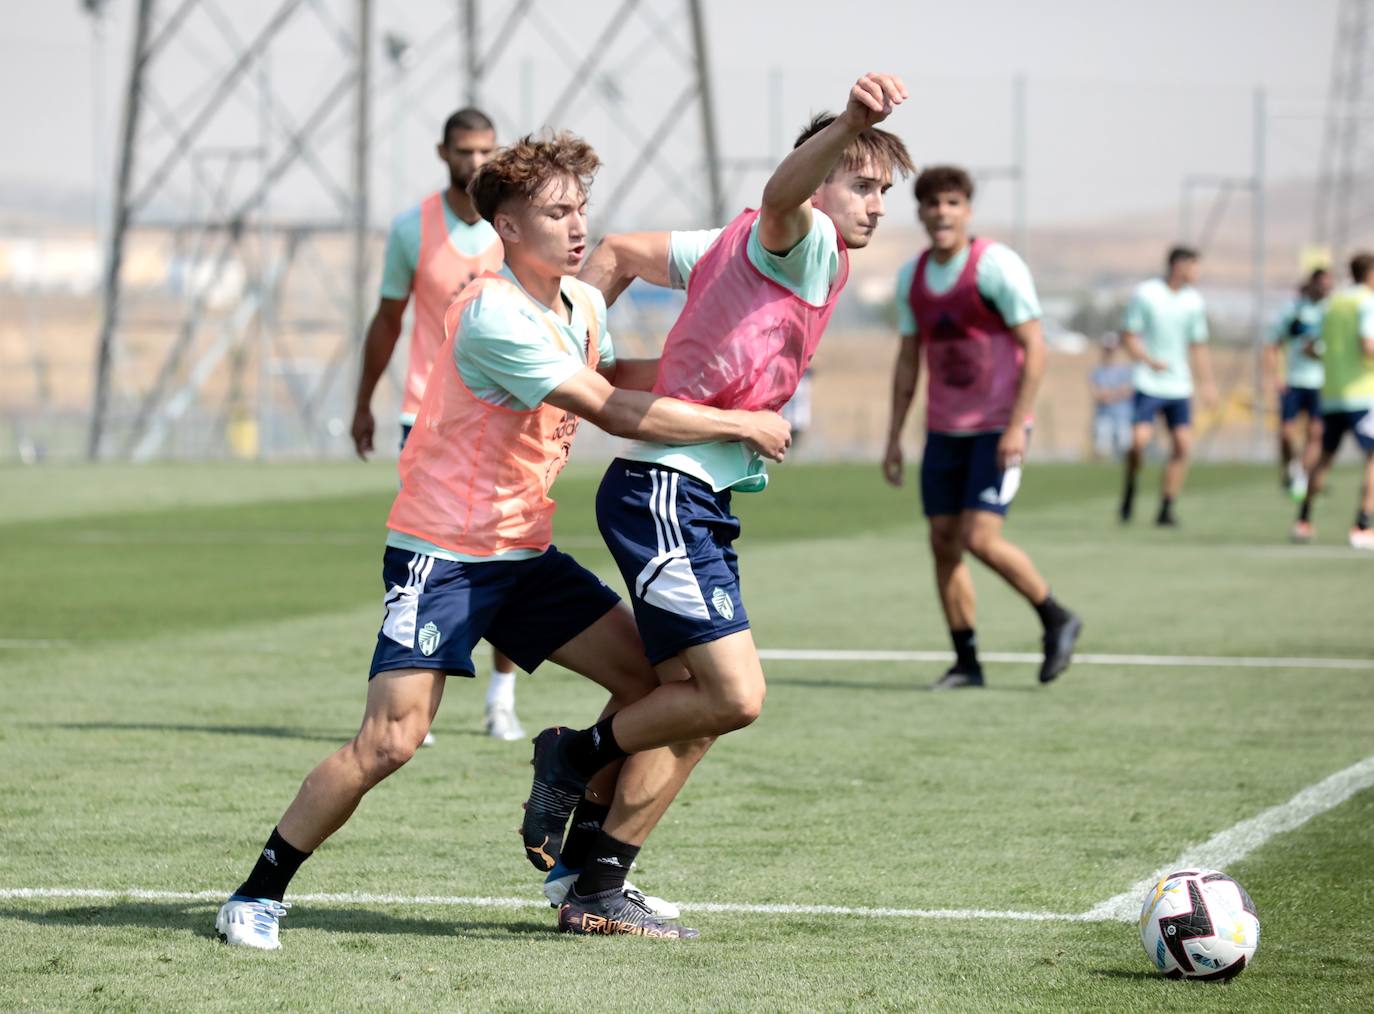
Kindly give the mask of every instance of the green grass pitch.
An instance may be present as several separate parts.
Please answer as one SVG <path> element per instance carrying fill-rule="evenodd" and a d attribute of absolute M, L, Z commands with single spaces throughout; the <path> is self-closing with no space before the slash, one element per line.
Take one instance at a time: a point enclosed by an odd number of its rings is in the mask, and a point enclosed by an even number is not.
<path fill-rule="evenodd" d="M 224 893 L 236 885 L 307 769 L 355 729 L 380 613 L 379 559 L 395 466 L 371 464 L 0 470 L 0 1010 L 837 1010 L 1330 1011 L 1374 1006 L 1374 792 L 1365 791 L 1256 849 L 1228 870 L 1254 895 L 1265 934 L 1255 965 L 1231 985 L 1172 983 L 1154 974 L 1131 923 L 692 911 L 692 902 L 1079 914 L 1199 843 L 1374 753 L 1374 670 L 1076 665 L 1052 688 L 1039 688 L 1032 664 L 989 664 L 987 691 L 925 694 L 940 663 L 768 661 L 769 697 L 760 722 L 716 745 L 646 848 L 634 878 L 648 891 L 678 900 L 704 937 L 688 944 L 560 938 L 548 908 L 454 905 L 412 897 L 539 897 L 514 831 L 528 784 L 528 747 L 481 737 L 482 685 L 453 679 L 434 729 L 439 743 L 370 795 L 351 822 L 302 869 L 295 892 L 395 895 L 402 901 L 299 903 L 283 923 L 283 951 L 267 955 L 224 948 L 212 935 L 216 899 L 20 898 L 20 887 Z M 1357 477 L 1343 469 L 1317 510 L 1318 544 L 1291 548 L 1283 539 L 1292 513 L 1270 468 L 1198 465 L 1180 505 L 1181 531 L 1114 523 L 1115 468 L 1037 465 L 1029 469 L 1007 532 L 1031 552 L 1060 599 L 1086 615 L 1083 651 L 1110 654 L 1374 658 L 1374 556 L 1343 547 Z M 884 487 L 874 466 L 782 466 L 766 495 L 736 497 L 745 597 L 764 648 L 946 649 L 915 492 Z M 585 681 L 551 668 L 519 680 L 519 712 L 527 727 L 588 721 L 600 698 Z M 620 587 L 591 518 L 597 472 L 573 469 L 559 481 L 558 543 Z M 1030 609 L 975 563 L 984 651 L 1036 651 L 1039 628 Z M 1154 505 L 1150 476 L 1139 512 L 1147 523 Z"/>

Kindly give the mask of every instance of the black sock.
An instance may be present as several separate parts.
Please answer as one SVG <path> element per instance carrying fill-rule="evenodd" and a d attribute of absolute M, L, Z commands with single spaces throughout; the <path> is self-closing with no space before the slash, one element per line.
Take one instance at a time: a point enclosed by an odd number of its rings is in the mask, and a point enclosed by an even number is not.
<path fill-rule="evenodd" d="M 951 629 L 950 634 L 956 654 L 956 668 L 965 672 L 973 672 L 980 671 L 980 665 L 977 655 L 976 633 L 973 628 Z"/>
<path fill-rule="evenodd" d="M 628 756 L 627 752 L 621 749 L 612 730 L 613 715 L 587 729 L 573 734 L 564 747 L 564 758 L 573 769 L 584 778 L 589 779 L 607 765 Z"/>
<path fill-rule="evenodd" d="M 588 856 L 588 860 L 574 887 L 578 895 L 583 897 L 623 887 L 630 868 L 642 847 L 624 843 L 603 831 L 599 831 Z"/>
<path fill-rule="evenodd" d="M 573 812 L 559 861 L 569 869 L 580 870 L 584 868 L 589 854 L 611 807 L 590 801 L 584 797 L 577 805 Z"/>
<path fill-rule="evenodd" d="M 302 864 L 312 853 L 302 852 L 287 843 L 274 828 L 249 878 L 233 893 L 241 896 L 282 901 L 288 884 Z"/>
<path fill-rule="evenodd" d="M 1357 513 L 1355 521 L 1355 526 L 1359 531 L 1368 530 L 1371 526 L 1371 517 L 1370 512 L 1361 510 Z"/>
<path fill-rule="evenodd" d="M 1167 496 L 1162 496 L 1159 511 L 1161 516 L 1166 516 L 1172 513 L 1174 502 L 1173 497 Z"/>
<path fill-rule="evenodd" d="M 1069 612 L 1065 609 L 1054 599 L 1052 595 L 1047 593 L 1046 597 L 1041 603 L 1033 605 L 1046 631 L 1061 624 L 1069 618 Z"/>
<path fill-rule="evenodd" d="M 1305 498 L 1300 507 L 1298 520 L 1305 523 L 1310 522 L 1310 517 L 1312 504 L 1311 497 Z"/>

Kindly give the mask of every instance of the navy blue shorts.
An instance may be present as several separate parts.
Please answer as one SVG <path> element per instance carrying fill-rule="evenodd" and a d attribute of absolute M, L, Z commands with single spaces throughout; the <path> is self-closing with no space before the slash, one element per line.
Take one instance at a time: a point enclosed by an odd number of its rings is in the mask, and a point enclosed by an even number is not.
<path fill-rule="evenodd" d="M 571 557 L 551 546 L 542 556 L 526 560 L 461 563 L 390 546 L 385 549 L 383 571 L 385 613 L 369 675 L 389 670 L 413 668 L 442 670 L 450 674 L 475 675 L 471 652 L 482 637 L 528 672 L 533 672 L 547 657 L 606 615 L 619 601 L 618 595 Z"/>
<path fill-rule="evenodd" d="M 1154 424 L 1157 415 L 1162 414 L 1170 431 L 1183 427 L 1188 427 L 1191 423 L 1191 399 L 1187 397 L 1181 398 L 1164 398 L 1151 396 L 1136 389 L 1133 400 L 1133 424 Z"/>
<path fill-rule="evenodd" d="M 1281 422 L 1290 422 L 1300 414 L 1305 412 L 1310 420 L 1320 418 L 1320 389 L 1293 387 L 1285 387 L 1280 394 L 1279 403 Z"/>
<path fill-rule="evenodd" d="M 1324 453 L 1334 455 L 1339 449 L 1346 434 L 1351 432 L 1355 437 L 1359 447 L 1367 455 L 1374 454 L 1374 409 L 1368 410 L 1344 411 L 1331 412 L 1323 415 L 1323 430 L 1322 445 Z"/>
<path fill-rule="evenodd" d="M 693 645 L 711 642 L 750 627 L 741 597 L 737 559 L 733 544 L 740 531 L 740 521 L 731 514 L 731 492 L 714 492 L 709 485 L 670 468 L 618 458 L 611 463 L 598 490 L 596 509 L 599 529 L 624 578 L 649 661 L 655 666 Z"/>
<path fill-rule="evenodd" d="M 928 517 L 959 514 L 966 510 L 980 510 L 1006 516 L 1014 490 L 1003 486 L 1008 474 L 998 467 L 997 450 L 1003 431 L 967 435 L 956 435 L 933 432 L 927 434 L 920 470 L 920 488 L 924 514 Z"/>

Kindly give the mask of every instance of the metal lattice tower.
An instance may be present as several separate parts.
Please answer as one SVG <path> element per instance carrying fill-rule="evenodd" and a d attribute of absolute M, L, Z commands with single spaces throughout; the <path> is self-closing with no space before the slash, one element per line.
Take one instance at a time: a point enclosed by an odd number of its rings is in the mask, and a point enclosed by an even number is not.
<path fill-rule="evenodd" d="M 343 453 L 361 342 L 375 298 L 375 270 L 382 235 L 373 218 L 403 210 L 371 196 L 378 165 L 403 173 L 415 162 L 435 184 L 432 148 L 444 118 L 462 103 L 478 104 L 495 118 L 501 140 L 547 125 L 575 130 L 591 140 L 605 162 L 593 198 L 595 229 L 720 225 L 725 214 L 700 0 L 591 0 L 572 8 L 554 0 L 253 0 L 138 0 L 118 156 L 88 448 L 91 458 Z"/>
<path fill-rule="evenodd" d="M 1337 18 L 1335 43 L 1314 218 L 1314 239 L 1339 257 L 1347 253 L 1352 243 L 1368 235 L 1374 223 L 1374 0 L 1341 0 Z"/>

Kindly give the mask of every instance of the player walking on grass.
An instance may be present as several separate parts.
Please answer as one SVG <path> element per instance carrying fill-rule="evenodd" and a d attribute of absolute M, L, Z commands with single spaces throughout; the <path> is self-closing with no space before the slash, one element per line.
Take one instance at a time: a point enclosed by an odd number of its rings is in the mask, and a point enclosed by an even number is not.
<path fill-rule="evenodd" d="M 1296 500 L 1304 498 L 1310 472 L 1320 451 L 1322 428 L 1320 397 L 1324 376 L 1321 358 L 1320 335 L 1325 301 L 1331 290 L 1331 274 L 1324 267 L 1313 270 L 1274 323 L 1266 363 L 1270 376 L 1278 376 L 1278 355 L 1284 356 L 1283 380 L 1279 390 L 1281 483 Z"/>
<path fill-rule="evenodd" d="M 815 119 L 764 188 L 761 210 L 746 210 L 723 229 L 702 232 L 644 233 L 610 236 L 598 247 L 581 275 L 613 301 L 634 278 L 687 289 L 687 303 L 667 338 L 654 391 L 698 403 L 726 408 L 778 409 L 791 397 L 823 333 L 848 274 L 848 250 L 867 245 L 884 211 L 883 198 L 895 171 L 910 172 L 910 159 L 898 137 L 875 128 L 908 94 L 898 78 L 870 73 L 854 84 L 842 115 Z M 627 584 L 639 629 L 663 684 L 646 697 L 586 730 L 545 729 L 535 741 L 534 781 L 522 829 L 526 843 L 559 840 L 571 802 L 602 766 L 652 748 L 718 736 L 751 724 L 761 712 L 766 686 L 740 590 L 734 541 L 741 527 L 731 512 L 731 491 L 758 491 L 767 483 L 763 463 L 744 445 L 713 440 L 681 448 L 648 437 L 611 463 L 597 495 L 598 524 Z M 622 879 L 644 838 L 612 815 L 560 912 L 561 925 L 576 927 L 602 918 L 598 900 Z M 679 759 L 678 785 L 699 754 Z"/>
<path fill-rule="evenodd" d="M 1132 519 L 1138 472 L 1153 435 L 1156 416 L 1163 416 L 1171 436 L 1171 453 L 1163 472 L 1161 498 L 1156 524 L 1167 528 L 1179 524 L 1173 509 L 1186 477 L 1192 445 L 1191 406 L 1194 368 L 1200 377 L 1203 403 L 1216 404 L 1217 395 L 1210 358 L 1206 346 L 1209 335 L 1203 299 L 1195 288 L 1199 254 L 1187 247 L 1175 247 L 1168 253 L 1166 277 L 1143 282 L 1136 290 L 1124 314 L 1122 341 L 1128 353 L 1135 361 L 1132 444 L 1125 457 L 1125 479 L 1119 514 L 1122 523 Z"/>
<path fill-rule="evenodd" d="M 1322 447 L 1291 535 L 1295 541 L 1308 542 L 1315 536 L 1310 520 L 1313 502 L 1324 486 L 1325 478 L 1346 434 L 1352 433 L 1364 457 L 1362 487 L 1354 523 L 1349 533 L 1349 544 L 1356 549 L 1374 550 L 1374 532 L 1371 528 L 1371 516 L 1374 512 L 1374 288 L 1374 252 L 1354 255 L 1350 263 L 1353 285 L 1331 297 L 1323 319 L 1321 333 L 1324 379 L 1321 401 L 1323 416 Z"/>
<path fill-rule="evenodd" d="M 928 381 L 927 434 L 920 475 L 920 489 L 935 566 L 937 587 L 956 654 L 955 663 L 931 688 L 944 689 L 984 686 L 984 675 L 977 654 L 975 631 L 975 592 L 964 554 L 971 553 L 1001 576 L 1034 607 L 1043 625 L 1044 658 L 1038 678 L 1047 684 L 1067 668 L 1083 622 L 1057 602 L 1027 554 L 1003 536 L 1005 516 L 1019 483 L 1035 398 L 1046 362 L 1038 298 L 1025 261 L 1004 245 L 968 235 L 974 185 L 967 171 L 955 166 L 931 166 L 922 172 L 915 183 L 919 219 L 929 235 L 931 247 L 899 271 L 896 296 L 901 343 L 893 375 L 891 417 L 882 473 L 890 484 L 900 486 L 903 480 L 902 434 L 924 360 Z"/>
<path fill-rule="evenodd" d="M 547 659 L 593 679 L 612 694 L 607 713 L 653 691 L 659 679 L 647 661 L 631 613 L 599 579 L 551 545 L 553 511 L 549 489 L 568 457 L 580 417 L 620 436 L 661 441 L 743 440 L 765 456 L 781 458 L 788 440 L 788 425 L 773 412 L 725 411 L 648 394 L 657 364 L 615 359 L 599 291 L 571 277 L 583 261 L 587 236 L 586 191 L 599 162 L 585 141 L 563 133 L 545 141 L 526 138 L 498 153 L 474 177 L 470 189 L 475 205 L 505 243 L 506 267 L 480 276 L 445 313 L 446 340 L 436 358 L 411 436 L 400 458 L 401 488 L 391 510 L 383 568 L 386 610 L 371 667 L 365 713 L 358 735 L 313 770 L 272 832 L 250 875 L 219 911 L 215 928 L 230 943 L 275 950 L 285 889 L 303 861 L 347 820 L 368 790 L 408 761 L 427 732 L 444 690 L 446 675 L 473 675 L 472 647 L 484 637 L 529 672 Z M 670 782 L 678 758 L 659 750 L 607 770 L 589 790 L 589 805 L 611 796 L 638 824 L 652 826 L 666 806 L 658 791 Z M 654 917 L 642 896 L 622 890 L 602 900 L 600 930 L 673 937 L 693 934 Z"/>
<path fill-rule="evenodd" d="M 375 421 L 370 408 L 373 394 L 390 361 L 401 332 L 404 314 L 412 294 L 416 302 L 400 421 L 402 448 L 411 431 L 434 360 L 444 341 L 444 312 L 465 286 L 481 272 L 499 270 L 503 259 L 502 242 L 491 224 L 481 218 L 466 190 L 470 180 L 496 149 L 492 120 L 479 110 L 464 107 L 446 119 L 437 152 L 449 173 L 449 186 L 394 219 L 387 241 L 379 305 L 367 331 L 351 430 L 358 456 L 365 458 L 374 449 Z M 515 714 L 515 664 L 497 650 L 487 692 L 485 723 L 487 733 L 497 739 L 516 740 L 526 735 Z M 425 745 L 433 744 L 433 734 L 426 734 Z"/>

